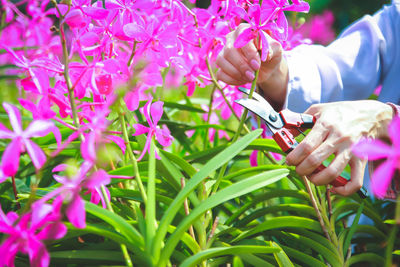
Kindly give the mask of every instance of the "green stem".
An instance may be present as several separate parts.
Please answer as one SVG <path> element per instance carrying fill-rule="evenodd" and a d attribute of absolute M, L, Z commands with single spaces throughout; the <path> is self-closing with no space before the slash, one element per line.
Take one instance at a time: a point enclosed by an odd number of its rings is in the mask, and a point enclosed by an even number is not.
<path fill-rule="evenodd" d="M 240 120 L 238 129 L 235 134 L 231 141 L 233 144 L 239 137 L 241 132 L 245 125 L 244 123 L 246 119 L 248 114 L 248 110 L 244 108 L 244 111 Z M 228 165 L 228 162 L 221 167 L 217 177 L 216 182 L 213 187 L 212 194 L 216 193 L 218 189 Z M 252 83 L 251 89 L 248 97 L 251 98 L 255 90 L 259 74 L 259 70 L 257 70 L 255 74 L 255 77 Z"/>
<path fill-rule="evenodd" d="M 390 233 L 388 238 L 387 245 L 385 253 L 385 267 L 389 267 L 393 266 L 392 263 L 393 254 L 393 250 L 394 244 L 396 240 L 396 236 L 398 231 L 398 227 L 395 223 Z M 398 202 L 395 204 L 398 205 Z"/>
<path fill-rule="evenodd" d="M 126 147 L 126 149 L 130 158 L 132 165 L 135 178 L 139 188 L 139 190 L 143 199 L 144 204 L 147 204 L 147 196 L 140 175 L 137 160 L 133 152 L 132 148 L 130 144 L 129 138 L 126 126 L 125 118 L 124 117 L 120 112 L 119 117 L 121 126 Z"/>
<path fill-rule="evenodd" d="M 214 86 L 211 93 L 208 109 L 207 122 L 205 123 L 209 124 L 210 119 L 212 111 L 212 105 L 214 94 L 216 87 L 217 86 Z M 205 137 L 204 135 L 203 144 L 203 150 L 206 150 L 208 142 L 207 141 L 208 136 L 209 132 L 209 128 L 206 128 Z"/>
<path fill-rule="evenodd" d="M 154 138 L 152 138 L 150 146 L 150 151 L 148 165 L 148 171 L 147 194 L 147 204 L 145 208 L 146 214 L 145 220 L 146 222 L 146 247 L 150 253 L 152 245 L 153 238 L 155 234 L 156 220 L 156 205 L 155 182 L 155 149 Z"/>

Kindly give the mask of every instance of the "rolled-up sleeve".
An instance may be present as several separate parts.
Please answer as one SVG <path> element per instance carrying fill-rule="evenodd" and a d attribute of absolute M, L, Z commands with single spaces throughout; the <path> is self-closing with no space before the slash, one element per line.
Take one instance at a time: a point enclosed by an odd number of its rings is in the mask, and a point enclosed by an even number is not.
<path fill-rule="evenodd" d="M 372 16 L 366 15 L 343 32 L 340 37 L 327 47 L 316 45 L 301 45 L 292 50 L 284 53 L 288 63 L 289 71 L 289 81 L 285 106 L 294 111 L 301 112 L 308 108 L 311 104 L 345 100 L 366 99 L 382 81 L 393 66 L 393 61 L 399 58 L 399 48 L 398 41 L 400 33 L 399 18 L 399 1 L 395 1 L 390 5 L 385 7 Z"/>

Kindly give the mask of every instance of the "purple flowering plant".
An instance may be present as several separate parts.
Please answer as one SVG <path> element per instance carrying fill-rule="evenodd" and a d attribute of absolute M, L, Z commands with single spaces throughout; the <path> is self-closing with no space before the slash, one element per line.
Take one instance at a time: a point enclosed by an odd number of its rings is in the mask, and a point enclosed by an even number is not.
<path fill-rule="evenodd" d="M 309 41 L 286 19 L 287 11 L 295 18 L 297 12 L 309 12 L 309 3 L 299 0 L 212 0 L 209 9 L 194 8 L 193 1 L 169 0 L 76 0 L 71 1 L 1 0 L 0 13 L 0 85 L 7 93 L 0 95 L 2 102 L 0 132 L 0 266 L 54 266 L 58 264 L 150 266 L 210 266 L 228 264 L 257 264 L 261 266 L 304 264 L 342 266 L 353 259 L 346 249 L 348 237 L 339 239 L 334 229 L 351 232 L 338 221 L 329 222 L 325 199 L 320 191 L 307 191 L 307 187 L 289 166 L 282 165 L 282 152 L 274 141 L 253 128 L 262 128 L 260 120 L 251 127 L 244 126 L 243 109 L 233 101 L 243 96 L 238 90 L 215 79 L 216 58 L 226 42 L 225 36 L 245 20 L 250 26 L 239 37 L 234 46 L 239 47 L 256 40 L 261 57 L 265 59 L 268 53 L 268 35 L 288 49 Z M 311 249 L 300 252 L 292 241 L 297 239 Z M 388 231 L 379 223 L 378 238 Z M 316 211 L 310 206 L 319 200 L 320 210 Z M 390 159 L 396 153 L 382 148 Z M 292 203 L 286 196 L 297 199 Z"/>

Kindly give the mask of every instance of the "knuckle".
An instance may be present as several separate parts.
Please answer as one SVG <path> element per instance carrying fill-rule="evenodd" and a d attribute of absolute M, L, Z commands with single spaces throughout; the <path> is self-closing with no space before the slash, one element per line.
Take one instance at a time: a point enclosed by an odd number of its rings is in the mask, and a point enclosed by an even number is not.
<path fill-rule="evenodd" d="M 307 154 L 311 154 L 313 150 L 313 146 L 309 143 L 304 143 L 303 141 L 302 145 L 302 149 L 303 153 L 309 155 Z"/>
<path fill-rule="evenodd" d="M 318 167 L 321 163 L 321 158 L 314 154 L 310 154 L 307 159 L 307 163 L 312 167 L 315 168 L 313 167 Z"/>
<path fill-rule="evenodd" d="M 327 180 L 332 181 L 333 181 L 340 175 L 341 171 L 335 168 L 329 167 L 325 169 L 325 175 L 327 179 Z"/>

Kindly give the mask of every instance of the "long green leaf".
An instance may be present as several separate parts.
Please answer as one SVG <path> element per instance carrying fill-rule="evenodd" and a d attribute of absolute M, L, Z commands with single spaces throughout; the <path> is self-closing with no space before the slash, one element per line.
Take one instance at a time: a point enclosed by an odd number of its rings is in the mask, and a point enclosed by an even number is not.
<path fill-rule="evenodd" d="M 99 225 L 91 224 L 87 223 L 85 228 L 84 229 L 76 228 L 71 224 L 69 223 L 65 223 L 68 229 L 68 234 L 80 234 L 80 235 L 89 233 L 98 235 L 109 239 L 112 240 L 118 244 L 123 244 L 127 246 L 127 248 L 131 250 L 132 252 L 141 250 L 140 249 L 140 248 L 130 242 L 120 234 L 114 231 L 112 231 L 101 225 Z"/>
<path fill-rule="evenodd" d="M 352 237 L 356 230 L 360 217 L 364 207 L 364 202 L 362 202 L 357 211 L 357 213 L 353 221 L 352 225 L 349 230 L 344 241 L 343 247 L 343 251 L 344 255 L 346 255 L 350 245 Z"/>
<path fill-rule="evenodd" d="M 273 242 L 272 243 L 272 247 L 275 247 L 280 249 L 280 251 L 274 253 L 274 256 L 277 262 L 280 267 L 294 267 L 293 263 L 291 261 L 284 251 L 281 248 L 277 243 Z"/>
<path fill-rule="evenodd" d="M 200 205 L 194 209 L 192 211 L 177 227 L 177 229 L 168 240 L 161 254 L 159 266 L 163 266 L 166 262 L 178 243 L 181 236 L 194 221 L 202 214 L 216 206 L 229 200 L 248 193 L 273 183 L 287 176 L 290 171 L 282 169 L 283 170 L 275 170 L 259 174 L 250 178 L 241 181 L 223 189 L 212 195 L 207 199 L 200 203 Z"/>
<path fill-rule="evenodd" d="M 124 236 L 133 244 L 138 247 L 143 248 L 144 244 L 143 238 L 138 231 L 134 228 L 121 217 L 118 215 L 100 207 L 93 204 L 89 202 L 85 202 L 85 207 L 86 211 L 111 225 Z"/>
<path fill-rule="evenodd" d="M 162 218 L 160 222 L 159 227 L 154 238 L 152 254 L 157 261 L 161 250 L 161 245 L 165 237 L 167 230 L 168 226 L 172 221 L 178 211 L 181 207 L 184 201 L 193 190 L 205 179 L 214 171 L 230 160 L 243 150 L 247 145 L 261 134 L 262 130 L 257 130 L 248 134 L 240 139 L 209 161 L 206 165 L 202 167 L 200 171 L 195 174 L 189 181 L 183 189 L 177 196 L 173 202 L 169 207 Z"/>
<path fill-rule="evenodd" d="M 305 264 L 302 266 L 321 267 L 326 267 L 326 264 L 325 264 L 319 260 L 300 251 L 296 249 L 293 249 L 289 247 L 282 245 L 281 244 L 281 248 L 293 259 L 295 259 Z"/>
<path fill-rule="evenodd" d="M 355 255 L 352 256 L 348 261 L 346 265 L 346 266 L 350 266 L 357 263 L 362 263 L 369 264 L 374 263 L 379 265 L 377 266 L 382 265 L 382 263 L 386 260 L 381 256 L 374 253 L 364 252 L 363 253 Z"/>
<path fill-rule="evenodd" d="M 117 263 L 124 263 L 123 256 L 121 252 L 115 251 L 101 250 L 103 251 L 95 250 L 71 250 L 67 251 L 58 251 L 50 253 L 51 259 L 56 260 L 64 259 L 64 263 L 68 263 L 68 261 L 73 260 L 75 262 L 79 260 L 82 264 L 89 264 L 90 261 L 97 262 L 97 264 L 100 264 L 100 260 L 101 262 L 107 261 Z"/>
<path fill-rule="evenodd" d="M 286 232 L 281 232 L 277 235 L 283 235 L 288 244 L 292 242 L 297 245 L 301 244 L 312 249 L 325 258 L 330 265 L 335 267 L 339 267 L 343 266 L 343 260 L 341 260 L 337 253 L 334 253 L 338 250 L 335 247 L 333 251 L 329 248 L 325 247 L 324 245 L 310 238 L 297 234 Z"/>
<path fill-rule="evenodd" d="M 248 223 L 258 218 L 265 216 L 266 214 L 279 212 L 290 211 L 303 216 L 308 215 L 314 217 L 315 217 L 315 210 L 311 207 L 307 205 L 303 204 L 281 204 L 274 206 L 270 206 L 263 208 L 251 212 L 250 211 L 248 216 L 246 216 L 241 220 L 236 223 L 234 223 L 234 226 L 239 227 L 245 226 Z"/>
<path fill-rule="evenodd" d="M 263 253 L 275 253 L 280 251 L 280 249 L 275 247 L 265 246 L 234 246 L 230 247 L 225 247 L 213 248 L 202 251 L 186 259 L 179 267 L 185 267 L 196 266 L 199 262 L 215 257 L 225 255 L 250 254 Z"/>
<path fill-rule="evenodd" d="M 260 194 L 253 198 L 252 202 L 248 202 L 244 205 L 238 210 L 230 217 L 228 219 L 225 224 L 228 225 L 232 224 L 233 222 L 247 210 L 251 207 L 253 207 L 259 203 L 275 197 L 290 197 L 297 198 L 301 200 L 305 200 L 309 203 L 309 196 L 306 192 L 295 190 L 274 189 L 268 192 Z"/>
<path fill-rule="evenodd" d="M 282 216 L 280 217 L 272 218 L 243 233 L 234 239 L 232 242 L 236 242 L 241 240 L 245 238 L 267 230 L 276 229 L 286 228 L 290 227 L 299 228 L 303 228 L 316 231 L 318 232 L 322 232 L 321 226 L 317 221 L 307 218 L 300 217 L 296 216 Z"/>

